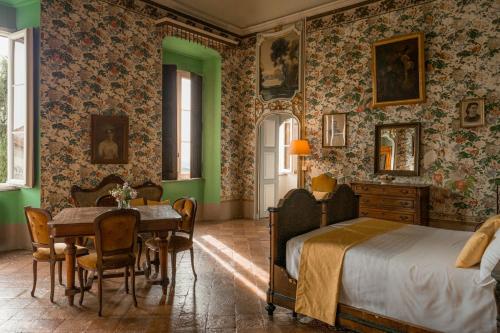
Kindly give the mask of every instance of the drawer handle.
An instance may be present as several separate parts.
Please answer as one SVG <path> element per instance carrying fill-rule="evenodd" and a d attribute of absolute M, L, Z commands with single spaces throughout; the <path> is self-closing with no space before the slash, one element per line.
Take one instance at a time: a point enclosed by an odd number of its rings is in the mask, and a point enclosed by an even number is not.
<path fill-rule="evenodd" d="M 362 210 L 361 215 L 365 216 L 369 214 L 368 213 L 363 211 Z"/>
<path fill-rule="evenodd" d="M 405 189 L 400 191 L 404 194 L 408 194 L 409 193 L 408 190 Z"/>
<path fill-rule="evenodd" d="M 400 202 L 401 206 L 407 207 L 408 205 L 409 207 L 409 202 L 405 201 L 401 201 L 403 202 Z"/>
<path fill-rule="evenodd" d="M 408 216 L 402 215 L 400 215 L 400 219 L 404 221 L 407 221 L 409 219 Z"/>

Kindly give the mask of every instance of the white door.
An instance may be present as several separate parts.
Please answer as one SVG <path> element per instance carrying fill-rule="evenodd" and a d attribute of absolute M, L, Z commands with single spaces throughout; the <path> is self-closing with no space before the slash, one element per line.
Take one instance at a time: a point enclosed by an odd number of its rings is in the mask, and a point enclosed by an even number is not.
<path fill-rule="evenodd" d="M 259 205 L 258 212 L 259 218 L 264 218 L 268 217 L 268 207 L 272 207 L 276 206 L 278 199 L 278 144 L 279 122 L 279 116 L 269 116 L 261 122 L 259 133 L 259 189 Z"/>

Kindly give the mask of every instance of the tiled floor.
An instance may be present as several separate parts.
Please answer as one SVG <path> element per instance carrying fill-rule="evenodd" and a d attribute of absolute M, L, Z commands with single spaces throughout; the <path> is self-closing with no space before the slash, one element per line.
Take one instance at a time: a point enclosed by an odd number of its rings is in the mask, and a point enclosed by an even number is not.
<path fill-rule="evenodd" d="M 171 304 L 163 306 L 158 305 L 161 293 L 160 286 L 149 286 L 142 276 L 137 278 L 136 285 L 138 300 L 138 308 L 134 308 L 131 296 L 125 294 L 123 279 L 108 279 L 104 281 L 103 318 L 97 316 L 96 286 L 85 297 L 83 306 L 69 306 L 64 295 L 64 287 L 57 285 L 55 295 L 56 305 L 49 302 L 49 281 L 48 264 L 39 263 L 39 276 L 35 299 L 30 296 L 32 281 L 31 254 L 27 251 L 0 253 L 0 332 L 201 332 L 321 332 L 334 330 L 314 321 L 306 325 L 293 318 L 288 310 L 278 308 L 271 319 L 264 310 L 268 278 L 269 232 L 266 221 L 235 220 L 223 222 L 201 222 L 197 224 L 195 236 L 195 264 L 199 279 L 195 282 L 191 270 L 189 253 L 178 256 L 177 284 L 169 297 Z"/>

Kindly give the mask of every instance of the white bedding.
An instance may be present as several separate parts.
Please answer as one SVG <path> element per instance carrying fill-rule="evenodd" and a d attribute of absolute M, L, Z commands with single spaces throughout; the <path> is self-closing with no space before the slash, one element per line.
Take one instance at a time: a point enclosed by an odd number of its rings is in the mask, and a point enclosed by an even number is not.
<path fill-rule="evenodd" d="M 348 250 L 344 259 L 341 284 L 340 303 L 359 308 L 407 322 L 443 332 L 453 332 L 496 333 L 496 305 L 494 295 L 494 283 L 483 287 L 477 284 L 478 267 L 467 269 L 455 268 L 454 264 L 458 254 L 472 233 L 433 228 L 414 225 L 407 226 L 375 237 Z M 286 265 L 288 273 L 294 278 L 298 278 L 301 252 L 304 242 L 311 237 L 327 232 L 342 225 L 361 221 L 367 218 L 359 218 L 312 231 L 289 240 L 286 245 Z"/>

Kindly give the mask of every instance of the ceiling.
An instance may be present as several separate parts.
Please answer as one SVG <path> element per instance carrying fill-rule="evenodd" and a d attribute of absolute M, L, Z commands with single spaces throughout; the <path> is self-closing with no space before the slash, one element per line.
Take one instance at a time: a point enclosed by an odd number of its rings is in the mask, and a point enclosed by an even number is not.
<path fill-rule="evenodd" d="M 267 30 L 281 24 L 287 24 L 301 19 L 310 16 L 347 6 L 364 1 L 365 0 L 243 0 L 154 0 L 158 3 L 189 15 L 198 18 L 234 33 L 241 35 Z"/>

